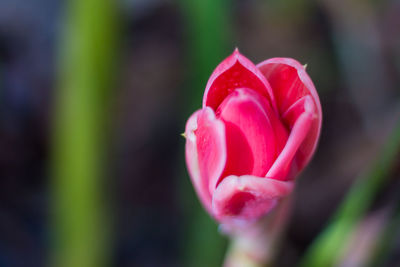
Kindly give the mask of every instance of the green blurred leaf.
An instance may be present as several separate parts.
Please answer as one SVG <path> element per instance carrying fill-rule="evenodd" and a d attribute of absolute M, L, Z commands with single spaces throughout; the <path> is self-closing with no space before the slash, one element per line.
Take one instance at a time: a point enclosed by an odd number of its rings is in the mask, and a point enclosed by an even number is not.
<path fill-rule="evenodd" d="M 109 241 L 108 237 L 109 227 L 106 211 L 106 200 L 104 192 L 104 178 L 106 158 L 106 140 L 107 124 L 109 120 L 110 86 L 112 82 L 115 56 L 116 26 L 116 10 L 115 1 L 109 0 L 72 0 L 68 3 L 63 35 L 60 42 L 59 77 L 54 120 L 52 186 L 52 201 L 54 244 L 51 257 L 51 266 L 80 267 L 96 267 L 108 265 L 109 257 L 107 252 Z"/>
<path fill-rule="evenodd" d="M 194 108 L 200 108 L 202 101 L 202 96 L 208 79 L 215 67 L 226 57 L 232 53 L 234 49 L 234 45 L 229 45 L 232 36 L 231 11 L 231 0 L 222 0 L 218 1 L 210 0 L 196 0 L 190 1 L 182 0 L 178 0 L 184 20 L 185 32 L 185 39 L 187 50 L 186 70 L 187 72 L 187 87 L 184 93 L 188 103 L 185 107 L 188 111 L 192 112 Z"/>
<path fill-rule="evenodd" d="M 384 264 L 387 259 L 390 255 L 394 248 L 397 244 L 397 239 L 400 235 L 400 194 L 396 198 L 396 207 L 394 208 L 393 215 L 383 228 L 381 232 L 377 242 L 376 241 L 376 246 L 370 258 L 367 266 L 371 267 L 388 266 Z"/>
<path fill-rule="evenodd" d="M 332 220 L 321 234 L 316 239 L 306 252 L 301 262 L 300 266 L 306 267 L 335 266 L 347 248 L 348 241 L 356 225 L 366 212 L 371 205 L 376 195 L 385 184 L 388 179 L 389 175 L 400 149 L 400 122 L 385 145 L 380 156 L 373 165 L 370 171 L 360 176 L 352 187 L 335 214 Z"/>

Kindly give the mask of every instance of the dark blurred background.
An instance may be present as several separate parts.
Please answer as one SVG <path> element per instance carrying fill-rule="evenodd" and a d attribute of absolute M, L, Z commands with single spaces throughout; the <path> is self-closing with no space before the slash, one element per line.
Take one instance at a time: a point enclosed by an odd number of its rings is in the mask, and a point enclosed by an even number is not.
<path fill-rule="evenodd" d="M 295 197 L 295 204 L 288 229 L 279 254 L 277 266 L 295 266 L 302 254 L 324 226 L 356 177 L 371 165 L 400 116 L 400 0 L 373 1 L 347 0 L 291 1 L 287 0 L 251 1 L 237 0 L 225 1 L 120 0 L 119 5 L 120 32 L 115 85 L 111 91 L 112 99 L 108 177 L 112 184 L 107 192 L 111 197 L 112 235 L 109 247 L 113 266 L 220 266 L 227 241 L 217 232 L 217 226 L 201 208 L 189 181 L 184 162 L 184 140 L 180 135 L 190 114 L 201 106 L 201 96 L 208 78 L 214 68 L 237 47 L 255 63 L 271 57 L 292 57 L 306 65 L 320 96 L 323 112 L 323 125 L 320 143 L 314 159 L 298 181 Z M 51 201 L 49 184 L 52 178 L 50 171 L 54 97 L 57 93 L 57 53 L 67 1 L 39 0 L 1 0 L 0 5 L 0 266 L 45 266 L 49 257 L 50 240 L 49 219 Z M 400 171 L 396 164 L 389 183 L 378 197 L 369 216 L 382 212 L 400 192 L 398 179 Z M 400 266 L 400 243 L 390 254 L 387 266 Z"/>

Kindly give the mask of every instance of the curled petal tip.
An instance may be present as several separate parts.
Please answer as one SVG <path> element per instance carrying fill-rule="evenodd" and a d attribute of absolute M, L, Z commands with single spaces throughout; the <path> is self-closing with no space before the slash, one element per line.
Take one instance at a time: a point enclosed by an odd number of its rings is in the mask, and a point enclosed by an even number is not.
<path fill-rule="evenodd" d="M 232 54 L 221 62 L 216 68 L 208 80 L 203 98 L 203 107 L 209 106 L 215 111 L 225 98 L 234 90 L 238 88 L 250 88 L 256 91 L 268 99 L 275 109 L 274 97 L 270 85 L 259 69 L 247 58 L 241 54 L 237 48 L 236 48 Z"/>

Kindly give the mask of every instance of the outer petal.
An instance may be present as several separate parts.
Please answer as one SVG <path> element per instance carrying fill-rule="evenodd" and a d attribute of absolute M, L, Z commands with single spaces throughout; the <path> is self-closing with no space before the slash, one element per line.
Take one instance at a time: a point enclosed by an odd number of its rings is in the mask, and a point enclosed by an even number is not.
<path fill-rule="evenodd" d="M 284 122 L 291 131 L 288 142 L 281 155 L 277 160 L 267 175 L 270 177 L 276 177 L 276 179 L 292 179 L 290 175 L 286 178 L 282 178 L 283 173 L 288 170 L 279 170 L 280 166 L 284 168 L 289 166 L 284 166 L 290 157 L 294 157 L 297 166 L 293 166 L 298 170 L 292 170 L 292 174 L 297 171 L 301 171 L 311 158 L 315 150 L 319 138 L 322 121 L 322 112 L 319 98 L 314 85 L 306 72 L 304 67 L 298 61 L 288 58 L 273 58 L 260 63 L 257 66 L 267 79 L 271 85 L 277 104 L 280 115 Z M 279 175 L 277 176 L 269 176 L 270 175 Z"/>
<path fill-rule="evenodd" d="M 281 123 L 265 98 L 255 91 L 247 88 L 235 89 L 229 96 L 228 95 L 219 107 L 216 113 L 219 118 L 224 122 L 226 130 L 227 154 L 227 161 L 224 172 L 221 178 L 231 175 L 247 175 L 263 176 L 265 175 L 280 152 L 282 148 L 282 144 L 287 142 L 287 133 L 284 127 Z"/>
<path fill-rule="evenodd" d="M 265 77 L 255 65 L 248 59 L 239 53 L 238 49 L 236 49 L 233 54 L 220 63 L 214 71 L 208 81 L 203 98 L 203 107 L 207 106 L 211 106 L 215 111 L 222 102 L 231 92 L 237 88 L 250 88 L 256 91 L 268 99 L 272 104 L 275 110 L 276 108 L 274 98 L 271 87 Z"/>
<path fill-rule="evenodd" d="M 186 134 L 186 160 L 190 176 L 195 189 L 202 203 L 208 212 L 211 212 L 211 194 L 209 191 L 209 185 L 210 181 L 215 181 L 220 177 L 226 162 L 226 152 L 225 129 L 223 122 L 216 118 L 212 109 L 207 107 L 194 113 L 189 119 L 186 125 L 185 136 Z"/>
<path fill-rule="evenodd" d="M 233 176 L 226 177 L 218 186 L 213 194 L 212 205 L 213 215 L 221 222 L 228 222 L 234 220 L 242 220 L 244 221 L 255 220 L 264 215 L 274 208 L 278 201 L 292 192 L 294 184 L 292 181 L 281 181 L 273 179 L 259 177 L 248 175 L 240 176 L 240 177 L 232 175 Z"/>

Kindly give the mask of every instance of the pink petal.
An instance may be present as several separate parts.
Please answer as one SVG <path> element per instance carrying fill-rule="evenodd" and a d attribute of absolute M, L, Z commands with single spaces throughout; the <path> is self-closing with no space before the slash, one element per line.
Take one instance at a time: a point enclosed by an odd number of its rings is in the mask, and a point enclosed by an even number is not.
<path fill-rule="evenodd" d="M 206 87 L 203 99 L 203 107 L 207 106 L 211 106 L 215 111 L 225 98 L 228 95 L 237 88 L 245 87 L 253 89 L 268 99 L 276 110 L 274 98 L 270 85 L 258 68 L 249 60 L 245 57 L 236 49 L 233 54 L 219 64 L 210 77 Z"/>
<path fill-rule="evenodd" d="M 297 171 L 301 171 L 311 158 L 315 150 L 319 137 L 322 121 L 322 112 L 319 98 L 314 85 L 306 72 L 304 67 L 298 61 L 288 58 L 273 58 L 260 63 L 257 66 L 267 79 L 271 85 L 277 104 L 279 112 L 285 124 L 291 131 L 288 143 L 283 152 L 285 154 L 277 160 L 268 175 L 272 174 L 277 175 L 276 179 L 290 179 L 290 177 L 282 178 L 282 176 L 287 170 L 278 171 L 278 166 L 284 167 L 284 158 L 295 157 L 297 165 Z M 310 112 L 303 116 L 301 113 L 306 111 Z M 306 104 L 309 108 L 304 108 Z M 286 160 L 286 163 L 290 161 Z"/>
<path fill-rule="evenodd" d="M 209 184 L 211 181 L 215 181 L 220 177 L 226 162 L 226 153 L 225 130 L 223 122 L 216 118 L 212 109 L 208 107 L 204 108 L 204 109 L 196 111 L 189 119 L 186 125 L 185 136 L 186 134 L 186 160 L 190 176 L 195 189 L 202 203 L 209 212 L 211 211 L 211 195 L 209 191 Z"/>
<path fill-rule="evenodd" d="M 310 96 L 305 96 L 299 100 L 284 114 L 283 119 L 291 125 L 293 125 L 287 142 L 284 148 L 265 177 L 281 180 L 286 180 L 293 179 L 296 174 L 303 168 L 311 155 L 311 149 L 313 149 L 317 132 L 311 128 L 316 119 L 312 100 Z"/>
<path fill-rule="evenodd" d="M 232 92 L 221 104 L 216 112 L 217 116 L 224 122 L 226 131 L 227 159 L 225 169 L 221 178 L 231 175 L 246 175 L 264 176 L 269 169 L 286 142 L 287 138 L 287 132 L 265 98 L 255 91 L 247 88 L 240 88 Z"/>
<path fill-rule="evenodd" d="M 315 105 L 318 114 L 321 115 L 321 107 L 318 95 L 314 85 L 312 81 L 306 72 L 304 66 L 294 59 L 288 58 L 271 58 L 258 64 L 257 67 L 267 79 L 271 86 L 275 99 L 278 104 L 278 108 L 281 114 L 283 113 L 300 98 L 306 95 L 311 95 Z"/>
<path fill-rule="evenodd" d="M 246 175 L 240 177 L 232 175 L 225 178 L 218 186 L 214 192 L 212 202 L 212 208 L 214 216 L 221 222 L 228 222 L 233 219 L 246 220 L 244 221 L 254 220 L 264 215 L 274 208 L 278 201 L 292 192 L 294 183 L 290 181 L 280 181 L 272 179 Z"/>

